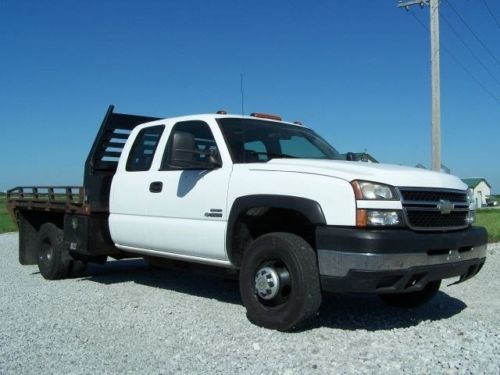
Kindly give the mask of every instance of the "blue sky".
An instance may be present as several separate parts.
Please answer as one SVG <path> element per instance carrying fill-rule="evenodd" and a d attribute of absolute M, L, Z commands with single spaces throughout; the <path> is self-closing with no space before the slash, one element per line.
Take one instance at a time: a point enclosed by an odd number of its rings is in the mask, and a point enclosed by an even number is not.
<path fill-rule="evenodd" d="M 430 63 L 428 32 L 410 13 L 396 7 L 397 0 L 321 1 L 228 1 L 61 1 L 14 1 L 0 0 L 0 144 L 3 154 L 0 163 L 0 191 L 17 185 L 82 184 L 83 164 L 107 106 L 113 102 L 119 112 L 168 117 L 185 114 L 213 112 L 219 109 L 241 113 L 240 74 L 244 76 L 245 112 L 265 112 L 281 114 L 287 120 L 300 120 L 320 133 L 341 152 L 366 150 L 381 162 L 409 165 L 430 164 Z M 484 176 L 500 194 L 499 142 L 500 138 L 500 105 L 444 51 L 441 58 L 443 163 L 461 177 Z M 446 48 L 489 92 L 500 99 L 500 77 L 500 64 L 489 55 L 451 9 L 450 2 L 484 44 L 500 59 L 500 29 L 481 0 L 442 0 L 441 11 L 491 73 L 481 66 L 441 19 L 441 39 Z M 428 8 L 411 10 L 422 23 L 428 24 Z M 496 17 L 500 20 L 500 2 L 485 0 Z"/>

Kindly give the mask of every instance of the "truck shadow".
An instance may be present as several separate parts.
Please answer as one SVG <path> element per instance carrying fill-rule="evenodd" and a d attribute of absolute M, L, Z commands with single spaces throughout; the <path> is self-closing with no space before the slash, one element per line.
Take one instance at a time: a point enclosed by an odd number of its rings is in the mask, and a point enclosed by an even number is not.
<path fill-rule="evenodd" d="M 241 304 L 237 280 L 234 276 L 228 275 L 224 269 L 212 267 L 199 266 L 195 268 L 181 265 L 179 267 L 163 268 L 150 267 L 144 259 L 125 259 L 127 260 L 112 261 L 102 265 L 90 264 L 85 277 L 81 279 L 109 285 L 130 282 L 186 294 L 214 299 L 226 303 Z"/>
<path fill-rule="evenodd" d="M 464 310 L 467 306 L 464 302 L 441 291 L 426 305 L 413 309 L 402 309 L 386 306 L 376 295 L 362 294 L 324 294 L 322 305 L 316 318 L 300 328 L 292 331 L 296 333 L 322 327 L 346 330 L 356 330 L 379 331 L 416 326 L 424 322 L 437 321 L 450 318 Z M 166 269 L 150 268 L 143 259 L 129 259 L 109 262 L 104 265 L 91 265 L 82 281 L 91 281 L 104 284 L 118 284 L 132 281 L 139 284 L 210 299 L 214 299 L 224 303 L 241 304 L 238 284 L 236 275 L 228 275 L 226 271 L 219 268 L 207 267 L 174 267 Z"/>
<path fill-rule="evenodd" d="M 340 294 L 336 295 L 328 294 L 323 295 L 323 302 L 316 319 L 312 320 L 308 326 L 298 330 L 326 327 L 348 330 L 363 330 L 372 331 L 389 330 L 397 328 L 406 328 L 414 326 L 426 321 L 437 321 L 450 318 L 464 310 L 467 306 L 464 302 L 445 293 L 440 291 L 428 304 L 412 309 L 403 309 L 389 306 L 383 303 L 376 295 L 366 294 Z"/>

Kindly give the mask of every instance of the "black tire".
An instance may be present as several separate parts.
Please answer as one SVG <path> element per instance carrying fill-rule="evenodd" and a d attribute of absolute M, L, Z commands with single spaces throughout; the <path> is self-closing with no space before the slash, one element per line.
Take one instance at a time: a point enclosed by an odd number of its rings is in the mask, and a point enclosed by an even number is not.
<path fill-rule="evenodd" d="M 439 290 L 441 284 L 441 280 L 429 282 L 421 291 L 406 293 L 380 294 L 379 296 L 386 304 L 397 307 L 404 308 L 414 308 L 422 305 L 428 302 L 436 295 Z"/>
<path fill-rule="evenodd" d="M 289 233 L 276 232 L 263 235 L 251 243 L 243 256 L 239 279 L 240 293 L 244 304 L 247 310 L 247 317 L 254 324 L 267 328 L 283 331 L 294 328 L 305 321 L 316 313 L 321 303 L 321 293 L 316 253 L 308 243 L 299 236 Z M 278 288 L 271 284 L 275 291 L 266 295 L 262 298 L 256 283 L 259 282 L 257 273 L 265 268 L 277 271 L 272 275 L 279 275 Z M 263 283 L 259 283 L 262 294 L 262 288 Z"/>
<path fill-rule="evenodd" d="M 67 276 L 70 277 L 76 277 L 74 278 L 80 277 L 84 275 L 87 267 L 87 262 L 80 260 L 72 259 L 70 265 L 69 270 Z"/>
<path fill-rule="evenodd" d="M 63 251 L 63 231 L 55 225 L 51 223 L 45 223 L 40 228 L 37 234 L 37 262 L 41 275 L 48 280 L 55 280 L 65 278 L 70 270 L 70 259 L 66 257 Z"/>

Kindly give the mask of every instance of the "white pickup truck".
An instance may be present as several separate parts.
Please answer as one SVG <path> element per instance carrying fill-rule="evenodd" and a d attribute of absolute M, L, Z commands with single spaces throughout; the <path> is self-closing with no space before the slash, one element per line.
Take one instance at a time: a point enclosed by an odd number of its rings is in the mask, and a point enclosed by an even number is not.
<path fill-rule="evenodd" d="M 387 303 L 403 307 L 414 307 L 426 302 L 437 293 L 442 279 L 457 277 L 457 282 L 465 281 L 478 273 L 486 259 L 487 234 L 484 228 L 474 226 L 474 206 L 466 185 L 454 176 L 415 168 L 349 161 L 312 130 L 297 123 L 282 122 L 280 117 L 255 113 L 250 116 L 229 115 L 224 112 L 163 119 L 115 113 L 110 105 L 86 162 L 83 187 L 18 187 L 8 191 L 8 207 L 19 228 L 19 258 L 21 264 L 37 264 L 43 277 L 50 280 L 69 277 L 81 271 L 88 262 L 104 262 L 107 258 L 144 257 L 151 259 L 166 258 L 229 268 L 238 271 L 241 297 L 250 322 L 272 329 L 287 330 L 315 315 L 321 303 L 322 291 L 376 293 Z"/>

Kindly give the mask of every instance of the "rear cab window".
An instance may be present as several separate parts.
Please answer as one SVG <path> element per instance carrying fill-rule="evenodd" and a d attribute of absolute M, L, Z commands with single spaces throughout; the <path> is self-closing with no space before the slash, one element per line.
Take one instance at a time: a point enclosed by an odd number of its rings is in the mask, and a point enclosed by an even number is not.
<path fill-rule="evenodd" d="M 156 150 L 157 147 L 165 127 L 164 125 L 158 125 L 156 126 L 147 127 L 139 131 L 136 137 L 129 153 L 126 165 L 126 171 L 134 172 L 137 171 L 148 171 L 151 167 Z"/>

